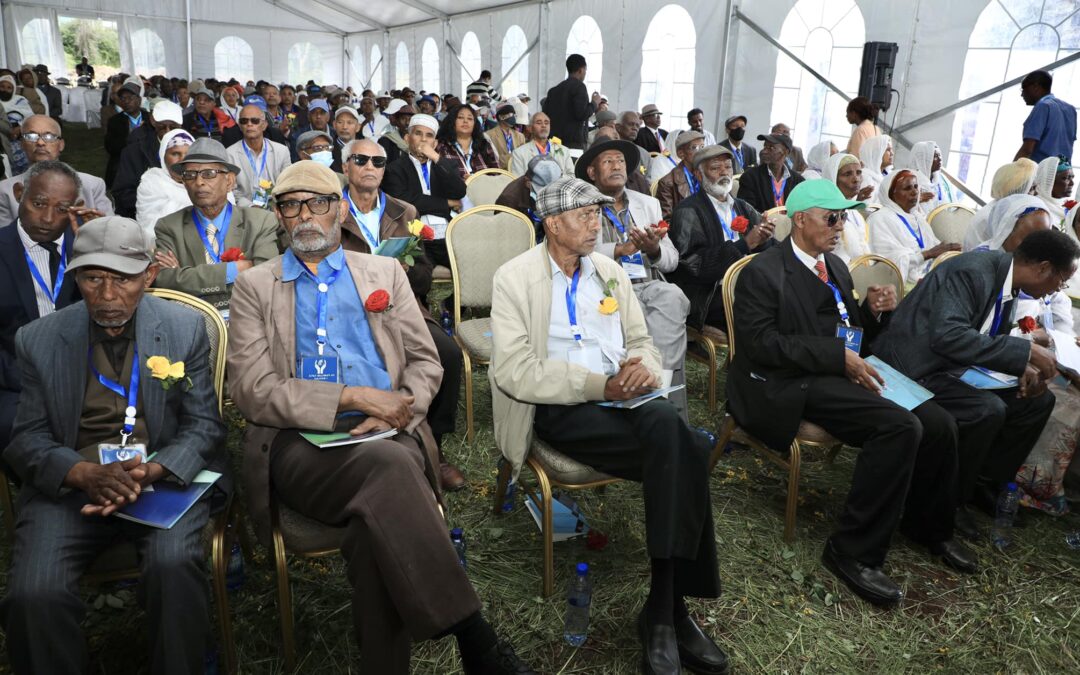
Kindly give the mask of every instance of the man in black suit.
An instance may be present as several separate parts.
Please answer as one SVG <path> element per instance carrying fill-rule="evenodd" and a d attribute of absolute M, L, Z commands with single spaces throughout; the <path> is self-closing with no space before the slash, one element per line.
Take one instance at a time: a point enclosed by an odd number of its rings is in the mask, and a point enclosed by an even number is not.
<path fill-rule="evenodd" d="M 757 150 L 754 146 L 743 142 L 747 120 L 744 115 L 735 115 L 725 120 L 725 130 L 728 137 L 719 143 L 733 152 L 735 175 L 741 175 L 746 169 L 757 165 L 758 161 Z"/>
<path fill-rule="evenodd" d="M 121 155 L 128 143 L 129 135 L 141 126 L 150 122 L 150 112 L 141 108 L 142 94 L 139 84 L 128 82 L 121 86 L 116 93 L 116 98 L 122 110 L 108 120 L 104 142 L 104 146 L 109 156 L 104 177 L 106 186 L 111 189 L 119 168 Z"/>
<path fill-rule="evenodd" d="M 438 123 L 433 117 L 426 115 L 413 115 L 406 138 L 410 150 L 388 165 L 382 185 L 384 191 L 391 196 L 411 204 L 416 208 L 422 222 L 434 229 L 435 239 L 424 243 L 425 252 L 432 261 L 439 265 L 450 266 L 445 240 L 446 229 L 453 212 L 460 211 L 466 192 L 466 187 L 457 170 L 457 165 L 453 160 L 441 157 L 435 149 Z"/>
<path fill-rule="evenodd" d="M 642 110 L 640 114 L 643 125 L 639 130 L 635 140 L 636 143 L 647 151 L 661 153 L 668 149 L 665 143 L 668 132 L 660 127 L 662 113 L 655 104 L 648 104 Z"/>
<path fill-rule="evenodd" d="M 803 419 L 817 425 L 848 445 L 859 447 L 851 488 L 836 528 L 825 544 L 822 562 L 858 595 L 877 605 L 894 605 L 904 597 L 901 588 L 882 571 L 893 530 L 897 528 L 960 571 L 973 573 L 978 565 L 974 553 L 952 539 L 952 513 L 954 508 L 957 430 L 953 417 L 929 400 L 910 412 L 880 395 L 884 380 L 862 356 L 898 300 L 893 286 L 870 286 L 862 305 L 857 305 L 852 280 L 843 261 L 830 252 L 839 244 L 845 209 L 864 206 L 846 199 L 830 180 L 808 181 L 791 193 L 792 234 L 785 242 L 759 255 L 745 267 L 737 281 L 734 310 L 735 354 L 727 381 L 728 410 L 738 423 L 775 450 L 789 447 Z"/>
<path fill-rule="evenodd" d="M 592 92 L 591 99 L 584 81 L 588 70 L 585 58 L 579 54 L 571 54 L 566 61 L 568 76 L 564 81 L 549 89 L 541 110 L 551 119 L 551 135 L 559 137 L 567 148 L 584 149 L 587 136 L 587 124 L 600 105 L 600 92 Z"/>
<path fill-rule="evenodd" d="M 726 331 L 721 284 L 727 269 L 738 260 L 747 255 L 761 252 L 778 244 L 773 237 L 774 226 L 771 222 L 763 221 L 760 214 L 744 200 L 732 196 L 733 157 L 729 149 L 718 144 L 698 150 L 693 159 L 694 173 L 701 186 L 699 191 L 681 202 L 672 215 L 670 238 L 679 252 L 679 267 L 669 278 L 680 287 L 689 299 L 691 306 L 687 324 L 699 329 L 709 325 Z M 734 220 L 740 217 L 746 220 L 745 228 Z"/>
<path fill-rule="evenodd" d="M 1054 397 L 1044 385 L 1057 372 L 1053 353 L 1032 341 L 1009 335 L 1016 299 L 1021 291 L 1036 299 L 1056 292 L 1076 271 L 1080 248 L 1068 235 L 1058 231 L 1039 231 L 1026 236 L 1012 254 L 1001 251 L 972 251 L 938 266 L 914 288 L 874 346 L 879 357 L 935 393 L 934 401 L 956 419 L 959 431 L 959 462 L 957 530 L 966 537 L 979 537 L 978 527 L 965 507 L 970 503 L 993 515 L 996 495 L 1004 483 L 1011 481 L 1037 440 L 1053 408 Z M 975 389 L 958 378 L 969 366 L 980 366 L 1019 377 L 1019 387 L 990 391 Z"/>
<path fill-rule="evenodd" d="M 792 149 L 792 142 L 789 136 L 769 134 L 757 136 L 764 144 L 760 155 L 761 165 L 745 170 L 740 179 L 739 197 L 751 204 L 754 208 L 763 213 L 775 207 L 784 205 L 787 198 L 795 187 L 804 180 L 801 174 L 787 168 L 786 160 Z"/>
<path fill-rule="evenodd" d="M 48 104 L 49 110 L 49 114 L 58 124 L 62 124 L 61 120 L 63 105 L 63 99 L 62 92 L 50 83 L 50 72 L 45 64 L 37 64 L 34 69 L 38 84 L 37 88 L 41 91 Z"/>

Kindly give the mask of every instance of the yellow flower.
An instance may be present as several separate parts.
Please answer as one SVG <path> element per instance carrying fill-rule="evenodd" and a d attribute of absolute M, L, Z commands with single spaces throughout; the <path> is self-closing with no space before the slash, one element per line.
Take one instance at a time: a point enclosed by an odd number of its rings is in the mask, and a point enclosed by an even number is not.
<path fill-rule="evenodd" d="M 609 315 L 615 313 L 618 309 L 618 304 L 617 299 L 611 296 L 607 296 L 602 299 L 599 308 L 600 313 L 604 315 Z"/>
<path fill-rule="evenodd" d="M 424 226 L 424 224 L 419 219 L 413 219 L 407 226 L 408 230 L 412 236 L 416 237 L 420 236 L 420 234 Z"/>
<path fill-rule="evenodd" d="M 558 145 L 562 145 L 562 143 L 561 139 L 555 136 L 553 136 L 549 138 L 550 142 L 555 144 Z"/>
<path fill-rule="evenodd" d="M 183 360 L 170 364 L 168 371 L 168 376 L 179 380 L 185 378 L 185 366 Z"/>
<path fill-rule="evenodd" d="M 262 179 L 259 183 L 259 187 L 267 190 L 271 189 L 273 185 L 272 181 L 266 179 Z"/>
<path fill-rule="evenodd" d="M 147 359 L 146 365 L 151 371 L 152 377 L 159 379 L 165 379 L 170 376 L 170 371 L 171 365 L 168 359 L 163 356 L 152 356 Z M 182 363 L 181 368 L 182 371 Z"/>

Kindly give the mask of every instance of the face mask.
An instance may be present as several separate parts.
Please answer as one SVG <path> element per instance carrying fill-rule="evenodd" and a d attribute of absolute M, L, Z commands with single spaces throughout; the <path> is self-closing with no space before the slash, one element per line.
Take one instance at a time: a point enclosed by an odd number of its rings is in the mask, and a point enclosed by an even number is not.
<path fill-rule="evenodd" d="M 328 168 L 333 164 L 333 155 L 331 151 L 327 150 L 328 151 L 319 151 L 309 156 L 311 160 Z"/>
<path fill-rule="evenodd" d="M 745 134 L 745 128 L 735 128 L 729 132 L 729 136 L 732 140 L 736 141 L 740 141 L 744 138 Z"/>
<path fill-rule="evenodd" d="M 500 121 L 512 127 L 517 125 L 516 115 L 512 115 L 508 117 L 501 118 Z"/>
<path fill-rule="evenodd" d="M 6 101 L 4 102 L 11 100 L 13 93 L 7 92 L 0 92 L 0 101 Z"/>

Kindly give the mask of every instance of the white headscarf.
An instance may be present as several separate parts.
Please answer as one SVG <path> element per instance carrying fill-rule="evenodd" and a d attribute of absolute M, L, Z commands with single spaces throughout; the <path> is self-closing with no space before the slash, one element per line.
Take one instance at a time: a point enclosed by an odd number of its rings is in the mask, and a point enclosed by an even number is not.
<path fill-rule="evenodd" d="M 881 164 L 886 151 L 891 144 L 891 137 L 887 135 L 879 135 L 865 140 L 860 148 L 859 155 L 863 165 L 863 186 L 880 186 L 883 176 Z"/>
<path fill-rule="evenodd" d="M 861 162 L 858 158 L 848 153 L 840 152 L 828 158 L 823 169 L 823 177 L 835 183 L 836 183 L 839 171 L 847 158 L 854 162 Z"/>
<path fill-rule="evenodd" d="M 878 189 L 878 198 L 883 207 L 903 216 L 907 217 L 909 213 L 913 214 L 917 212 L 916 208 L 910 212 L 906 211 L 888 196 L 893 183 L 901 174 L 905 172 L 912 175 L 917 175 L 909 169 L 903 169 L 894 171 L 883 177 Z M 920 220 L 923 220 L 920 213 Z M 864 167 L 864 176 L 866 171 Z"/>
<path fill-rule="evenodd" d="M 1037 197 L 1030 195 L 1011 195 L 995 201 L 990 210 L 988 217 L 981 226 L 977 244 L 969 247 L 971 239 L 965 235 L 964 246 L 964 251 L 982 248 L 990 250 L 999 250 L 1006 239 L 1011 235 L 1020 217 L 1032 210 L 1046 210 L 1046 205 Z"/>
<path fill-rule="evenodd" d="M 1039 197 L 1045 204 L 1053 222 L 1056 225 L 1061 223 L 1065 216 L 1062 199 L 1052 197 L 1052 191 L 1059 165 L 1061 160 L 1057 157 L 1049 157 L 1039 162 L 1036 170 L 1033 187 L 1035 195 Z"/>
<path fill-rule="evenodd" d="M 826 163 L 832 155 L 833 142 L 830 140 L 825 140 L 813 146 L 809 151 L 806 156 L 807 169 L 801 173 L 806 180 L 824 177 L 824 172 Z"/>
<path fill-rule="evenodd" d="M 992 199 L 999 199 L 1010 194 L 1029 194 L 1035 179 L 1038 164 L 1027 158 L 1022 158 L 1003 165 L 996 170 L 992 180 L 991 193 Z"/>
<path fill-rule="evenodd" d="M 924 141 L 913 144 L 910 156 L 910 168 L 919 172 L 933 183 L 937 178 L 936 172 L 932 172 L 933 161 L 935 154 L 940 153 L 939 145 L 932 141 Z"/>
<path fill-rule="evenodd" d="M 165 168 L 165 154 L 169 148 L 179 145 L 190 145 L 194 143 L 194 139 L 189 132 L 183 129 L 175 129 L 166 133 L 159 142 L 159 151 L 158 151 L 160 167 Z"/>

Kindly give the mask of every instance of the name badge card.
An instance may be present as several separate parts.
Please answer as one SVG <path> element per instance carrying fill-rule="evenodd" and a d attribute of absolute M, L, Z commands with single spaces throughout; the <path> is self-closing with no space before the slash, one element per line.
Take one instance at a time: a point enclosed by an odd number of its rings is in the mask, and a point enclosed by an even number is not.
<path fill-rule="evenodd" d="M 860 353 L 862 339 L 863 337 L 863 329 L 858 327 L 848 326 L 838 323 L 836 331 L 836 337 L 844 340 L 844 347 L 858 354 Z"/>
<path fill-rule="evenodd" d="M 128 461 L 137 457 L 141 457 L 143 463 L 147 462 L 148 455 L 145 444 L 130 444 L 123 446 L 116 444 L 102 443 L 98 445 L 99 460 L 102 465 L 118 462 Z"/>
<path fill-rule="evenodd" d="M 648 277 L 642 254 L 639 252 L 629 256 L 622 256 L 621 263 L 624 270 L 630 279 L 644 279 Z"/>
<path fill-rule="evenodd" d="M 338 356 L 334 355 L 302 355 L 298 360 L 297 372 L 300 379 L 325 382 L 339 382 Z"/>

